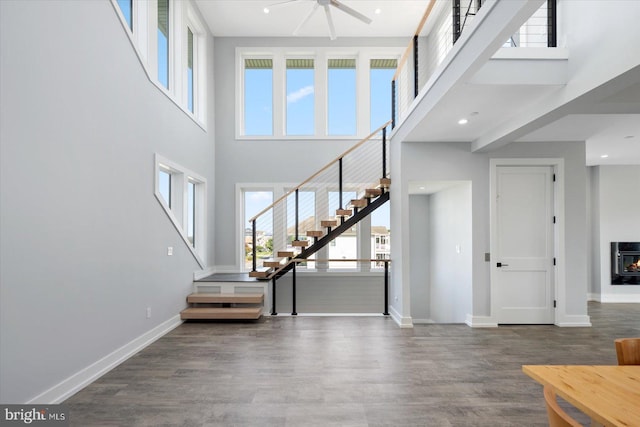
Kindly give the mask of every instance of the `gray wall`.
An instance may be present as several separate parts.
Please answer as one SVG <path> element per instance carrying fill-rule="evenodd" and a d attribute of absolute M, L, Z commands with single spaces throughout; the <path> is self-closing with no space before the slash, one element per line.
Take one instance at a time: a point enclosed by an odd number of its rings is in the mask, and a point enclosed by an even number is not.
<path fill-rule="evenodd" d="M 599 254 L 595 262 L 593 281 L 600 281 L 591 287 L 593 293 L 600 289 L 600 297 L 603 302 L 640 302 L 640 286 L 612 286 L 610 278 L 610 242 L 629 241 L 640 242 L 640 198 L 631 195 L 640 187 L 640 166 L 596 166 L 594 172 L 598 178 L 592 182 L 593 194 L 597 195 L 598 201 L 594 204 L 595 210 L 593 215 L 598 219 L 598 226 L 593 240 L 598 242 L 598 247 L 593 249 Z"/>
<path fill-rule="evenodd" d="M 158 153 L 206 177 L 211 190 L 215 186 L 213 139 L 149 81 L 135 54 L 110 1 L 0 1 L 1 100 L 0 261 L 0 402 L 22 404 L 174 316 L 183 308 L 197 264 L 154 196 L 154 152 Z M 167 257 L 167 246 L 174 246 L 174 257 Z M 146 307 L 152 307 L 152 317 L 146 320 Z M 213 213 L 213 201 L 211 196 L 209 218 Z"/>
<path fill-rule="evenodd" d="M 472 282 L 471 255 L 472 250 L 471 203 L 471 183 L 463 183 L 430 195 L 429 227 L 430 267 L 430 308 L 431 319 L 436 323 L 465 323 L 467 313 L 471 313 Z"/>
<path fill-rule="evenodd" d="M 236 66 L 235 51 L 236 47 L 324 47 L 328 46 L 343 47 L 375 46 L 380 47 L 405 47 L 409 41 L 405 38 L 358 38 L 340 38 L 334 41 L 324 38 L 215 38 L 216 113 L 216 221 L 215 264 L 219 266 L 239 268 L 236 264 L 237 244 L 237 231 L 241 225 L 237 223 L 235 208 L 236 196 L 236 183 L 299 183 L 333 160 L 341 153 L 356 143 L 357 139 L 347 140 L 235 140 L 235 90 Z"/>
<path fill-rule="evenodd" d="M 586 315 L 587 271 L 586 175 L 585 156 L 585 144 L 580 142 L 557 142 L 513 143 L 501 149 L 488 153 L 471 153 L 469 143 L 431 143 L 409 142 L 398 144 L 392 141 L 392 177 L 393 181 L 391 229 L 395 231 L 392 243 L 394 267 L 392 271 L 392 307 L 398 314 L 406 313 L 409 305 L 405 289 L 410 289 L 409 279 L 409 250 L 408 245 L 410 232 L 403 212 L 408 206 L 407 184 L 412 181 L 467 180 L 472 181 L 472 279 L 473 295 L 471 311 L 474 316 L 490 316 L 490 266 L 484 259 L 484 253 L 490 251 L 489 202 L 489 158 L 564 158 L 566 181 L 564 185 L 565 190 L 566 274 L 566 314 L 571 315 Z"/>
<path fill-rule="evenodd" d="M 429 203 L 430 197 L 426 195 L 415 194 L 409 196 L 409 226 L 411 230 L 410 239 L 410 264 L 411 304 L 410 302 L 411 314 L 414 322 L 423 322 L 431 320 L 430 307 L 430 266 Z"/>

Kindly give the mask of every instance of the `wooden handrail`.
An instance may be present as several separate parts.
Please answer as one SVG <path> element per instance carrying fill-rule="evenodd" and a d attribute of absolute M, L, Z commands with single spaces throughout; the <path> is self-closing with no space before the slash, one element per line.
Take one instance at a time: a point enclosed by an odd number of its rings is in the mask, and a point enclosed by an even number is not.
<path fill-rule="evenodd" d="M 392 120 L 390 120 L 384 124 L 353 146 L 329 163 L 298 185 L 287 192 L 270 205 L 248 220 L 248 222 L 252 222 L 280 202 L 313 179 L 350 153 L 368 141 L 379 132 L 390 124 Z"/>
<path fill-rule="evenodd" d="M 414 41 L 414 36 L 419 36 L 434 6 L 435 6 L 436 0 L 431 0 L 416 30 L 414 33 L 409 44 L 405 50 L 399 62 L 398 63 L 396 71 L 391 81 L 397 80 L 400 72 L 408 58 L 412 50 Z"/>

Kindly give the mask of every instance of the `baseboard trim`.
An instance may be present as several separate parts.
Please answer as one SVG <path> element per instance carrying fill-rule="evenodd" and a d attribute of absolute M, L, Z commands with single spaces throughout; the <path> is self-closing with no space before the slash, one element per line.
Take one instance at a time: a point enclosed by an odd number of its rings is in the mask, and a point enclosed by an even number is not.
<path fill-rule="evenodd" d="M 157 340 L 181 324 L 183 323 L 178 314 L 147 332 L 85 368 L 76 373 L 35 397 L 29 400 L 26 404 L 59 404 L 99 378 L 129 358 Z"/>
<path fill-rule="evenodd" d="M 590 316 L 586 315 L 564 315 L 561 320 L 556 323 L 557 326 L 562 327 L 591 327 L 592 325 L 590 321 Z"/>
<path fill-rule="evenodd" d="M 640 294 L 600 294 L 600 303 L 640 303 Z"/>
<path fill-rule="evenodd" d="M 587 301 L 590 301 L 601 302 L 601 294 L 597 293 L 588 293 L 587 296 Z"/>
<path fill-rule="evenodd" d="M 391 306 L 390 308 L 389 306 L 389 311 L 390 315 L 395 322 L 397 323 L 400 328 L 413 328 L 413 323 L 411 317 L 404 317 L 399 314 L 395 308 Z"/>
<path fill-rule="evenodd" d="M 435 324 L 435 322 L 433 320 L 429 319 L 412 319 L 412 321 L 414 325 L 419 324 Z"/>
<path fill-rule="evenodd" d="M 498 327 L 498 325 L 491 317 L 487 316 L 474 316 L 470 314 L 467 314 L 465 322 L 468 326 L 472 327 L 476 327 L 489 328 Z"/>

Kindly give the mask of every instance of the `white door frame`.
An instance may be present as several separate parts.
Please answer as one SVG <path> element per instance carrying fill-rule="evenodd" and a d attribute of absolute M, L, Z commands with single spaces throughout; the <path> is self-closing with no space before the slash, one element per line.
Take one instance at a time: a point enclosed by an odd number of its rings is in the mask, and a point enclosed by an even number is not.
<path fill-rule="evenodd" d="M 564 158 L 492 158 L 490 162 L 490 247 L 491 259 L 497 252 L 496 244 L 497 240 L 496 214 L 494 203 L 497 191 L 497 168 L 501 166 L 549 166 L 553 168 L 555 179 L 553 195 L 554 213 L 556 220 L 554 231 L 554 252 L 556 260 L 555 270 L 553 276 L 554 299 L 556 303 L 556 308 L 554 312 L 554 325 L 560 324 L 565 317 L 566 311 L 565 248 L 564 181 Z M 491 264 L 490 272 L 491 310 L 491 322 L 497 324 L 496 272 Z"/>

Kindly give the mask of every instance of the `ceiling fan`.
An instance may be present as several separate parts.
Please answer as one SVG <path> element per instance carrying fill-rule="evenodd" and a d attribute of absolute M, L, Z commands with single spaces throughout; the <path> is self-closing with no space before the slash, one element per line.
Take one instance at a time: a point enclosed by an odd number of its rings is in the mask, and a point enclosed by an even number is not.
<path fill-rule="evenodd" d="M 331 40 L 335 40 L 337 36 L 335 30 L 330 6 L 334 7 L 339 10 L 367 24 L 371 24 L 372 20 L 363 14 L 345 5 L 341 2 L 337 0 L 313 0 L 315 3 L 312 9 L 293 32 L 293 35 L 297 35 L 313 16 L 320 6 L 322 6 L 325 12 Z M 307 0 L 288 0 L 282 2 L 273 4 L 268 7 L 278 6 L 301 1 L 309 1 Z M 268 11 L 267 7 L 264 11 Z"/>

